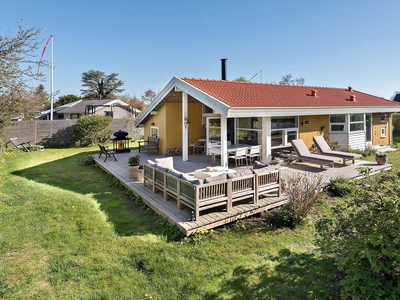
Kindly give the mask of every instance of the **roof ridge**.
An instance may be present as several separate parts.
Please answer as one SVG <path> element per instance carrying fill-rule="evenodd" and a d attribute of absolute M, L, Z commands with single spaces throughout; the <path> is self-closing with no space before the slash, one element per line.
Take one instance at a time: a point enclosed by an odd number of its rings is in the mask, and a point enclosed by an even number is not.
<path fill-rule="evenodd" d="M 177 76 L 179 78 L 183 80 L 197 80 L 201 81 L 218 82 L 225 82 L 243 84 L 263 85 L 278 86 L 290 87 L 309 88 L 318 88 L 329 89 L 346 90 L 349 88 L 347 87 L 336 87 L 322 86 L 302 85 L 288 84 L 284 84 L 265 82 L 251 82 L 247 81 L 231 80 L 214 79 L 204 78 L 184 77 L 183 77 Z"/>

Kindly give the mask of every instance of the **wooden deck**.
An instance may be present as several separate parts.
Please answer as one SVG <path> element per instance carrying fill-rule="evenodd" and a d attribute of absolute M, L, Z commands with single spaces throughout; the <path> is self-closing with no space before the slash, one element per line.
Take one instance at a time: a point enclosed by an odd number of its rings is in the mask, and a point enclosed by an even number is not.
<path fill-rule="evenodd" d="M 245 201 L 235 204 L 231 212 L 221 211 L 213 211 L 211 210 L 203 212 L 198 220 L 192 222 L 192 212 L 188 209 L 178 210 L 175 199 L 165 201 L 161 192 L 153 193 L 150 187 L 146 187 L 135 179 L 128 178 L 128 157 L 134 155 L 138 154 L 136 150 L 130 153 L 120 153 L 116 154 L 117 162 L 112 158 L 108 158 L 104 163 L 104 156 L 98 159 L 98 155 L 94 155 L 95 162 L 105 171 L 114 176 L 128 189 L 134 194 L 141 197 L 144 203 L 156 212 L 164 217 L 177 226 L 182 233 L 188 236 L 194 233 L 199 229 L 209 229 L 214 228 L 245 218 L 263 211 L 266 211 L 281 206 L 286 203 L 285 197 L 268 196 L 260 198 L 258 204 L 245 203 Z M 181 172 L 190 173 L 197 169 L 201 169 L 210 165 L 206 156 L 200 154 L 198 155 L 191 155 L 188 162 L 183 162 L 181 157 L 174 157 L 174 167 Z M 148 158 L 146 154 L 140 153 L 141 163 L 145 163 Z M 150 159 L 157 157 L 164 157 L 162 156 L 151 156 Z"/>
<path fill-rule="evenodd" d="M 104 156 L 98 159 L 98 155 L 94 155 L 95 162 L 105 171 L 116 177 L 126 188 L 130 190 L 136 195 L 141 197 L 144 203 L 156 212 L 168 219 L 172 223 L 177 225 L 180 231 L 187 236 L 192 234 L 199 229 L 209 229 L 218 227 L 256 214 L 263 211 L 267 211 L 277 207 L 281 206 L 287 202 L 284 195 L 282 197 L 270 196 L 261 198 L 258 204 L 244 203 L 236 203 L 230 213 L 223 211 L 207 211 L 203 212 L 198 220 L 192 221 L 193 216 L 191 210 L 187 209 L 180 210 L 177 208 L 176 201 L 172 199 L 165 202 L 161 193 L 153 193 L 151 187 L 146 187 L 141 183 L 134 179 L 128 178 L 128 157 L 139 154 L 138 150 L 134 150 L 129 153 L 120 153 L 116 154 L 117 162 L 112 158 L 108 158 L 104 163 Z M 382 165 L 376 163 L 359 160 L 353 165 L 346 165 L 336 164 L 334 168 L 327 167 L 322 170 L 316 165 L 304 163 L 291 163 L 287 165 L 277 165 L 281 170 L 282 177 L 297 173 L 312 173 L 323 176 L 327 183 L 333 178 L 341 177 L 346 178 L 355 178 L 361 176 L 356 168 L 363 167 L 368 167 L 372 169 L 372 174 L 393 168 L 390 164 Z M 188 173 L 194 172 L 197 169 L 203 169 L 211 165 L 211 158 L 201 154 L 189 155 L 189 161 L 183 162 L 181 156 L 174 157 L 174 168 L 181 172 Z M 146 163 L 147 159 L 153 160 L 158 157 L 165 157 L 165 155 L 156 155 L 152 154 L 149 158 L 146 153 L 140 153 L 140 160 L 142 164 Z"/>

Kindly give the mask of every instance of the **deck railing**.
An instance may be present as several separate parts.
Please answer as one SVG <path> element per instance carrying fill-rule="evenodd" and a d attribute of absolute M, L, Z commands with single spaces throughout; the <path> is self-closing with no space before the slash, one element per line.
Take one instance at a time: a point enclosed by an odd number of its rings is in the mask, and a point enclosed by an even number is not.
<path fill-rule="evenodd" d="M 236 177 L 216 182 L 196 184 L 190 182 L 174 174 L 167 173 L 167 172 L 149 164 L 144 164 L 144 185 L 151 185 L 153 192 L 162 191 L 164 200 L 168 200 L 168 196 L 174 198 L 177 202 L 177 206 L 180 210 L 185 206 L 192 209 L 194 218 L 198 219 L 201 211 L 221 206 L 229 212 L 232 208 L 233 202 L 249 199 L 253 203 L 257 203 L 260 196 L 267 193 L 276 193 L 279 197 L 281 194 L 281 183 L 279 170 L 272 171 L 260 174 L 255 174 Z"/>

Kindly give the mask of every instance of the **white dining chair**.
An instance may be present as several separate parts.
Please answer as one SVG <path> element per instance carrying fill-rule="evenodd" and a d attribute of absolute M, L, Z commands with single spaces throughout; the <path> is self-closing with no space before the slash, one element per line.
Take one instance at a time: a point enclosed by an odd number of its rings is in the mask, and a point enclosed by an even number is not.
<path fill-rule="evenodd" d="M 252 163 L 254 158 L 256 158 L 260 159 L 261 153 L 261 145 L 257 145 L 255 146 L 251 146 L 247 155 L 247 159 L 248 159 L 250 163 Z"/>
<path fill-rule="evenodd" d="M 246 166 L 248 166 L 247 159 L 247 148 L 237 148 L 236 151 L 228 156 L 228 159 L 233 159 L 235 160 L 236 170 L 238 169 L 238 160 L 240 166 L 240 161 L 246 160 Z"/>

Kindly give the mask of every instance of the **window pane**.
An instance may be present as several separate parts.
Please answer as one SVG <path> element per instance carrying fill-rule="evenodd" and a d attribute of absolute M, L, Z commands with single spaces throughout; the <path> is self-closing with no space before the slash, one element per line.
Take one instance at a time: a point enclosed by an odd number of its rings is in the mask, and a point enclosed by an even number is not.
<path fill-rule="evenodd" d="M 359 122 L 364 121 L 364 115 L 362 114 L 352 114 L 354 115 L 350 115 L 350 122 Z"/>
<path fill-rule="evenodd" d="M 333 123 L 344 123 L 345 121 L 345 115 L 330 115 L 330 122 Z"/>
<path fill-rule="evenodd" d="M 297 122 L 297 117 L 273 117 L 275 118 L 271 118 L 271 127 L 272 129 L 287 128 L 296 128 L 298 127 Z"/>
<path fill-rule="evenodd" d="M 238 129 L 236 132 L 237 136 L 237 139 L 238 143 L 245 144 L 259 145 L 262 141 L 261 142 L 262 133 L 261 131 L 249 130 L 242 130 Z"/>
<path fill-rule="evenodd" d="M 272 147 L 284 145 L 283 144 L 284 131 L 277 130 L 279 131 L 272 131 L 271 134 L 271 145 Z"/>
<path fill-rule="evenodd" d="M 262 119 L 257 117 L 250 117 L 248 118 L 237 118 L 237 119 L 236 127 L 238 128 L 257 129 L 262 129 Z"/>
<path fill-rule="evenodd" d="M 342 125 L 331 125 L 331 131 L 344 131 L 344 125 L 340 124 Z"/>
<path fill-rule="evenodd" d="M 350 124 L 350 131 L 355 131 L 364 130 L 364 123 L 354 123 Z"/>
<path fill-rule="evenodd" d="M 287 133 L 287 137 L 288 141 L 286 142 L 290 143 L 293 139 L 297 139 L 297 131 L 288 131 Z"/>

